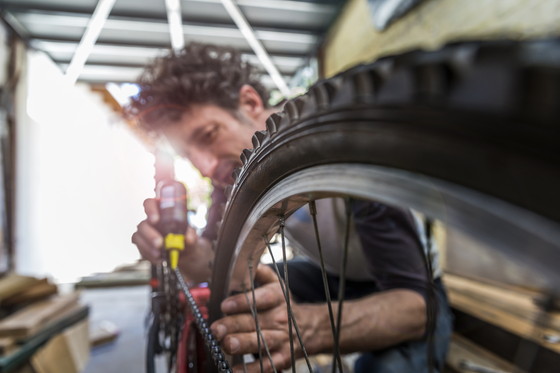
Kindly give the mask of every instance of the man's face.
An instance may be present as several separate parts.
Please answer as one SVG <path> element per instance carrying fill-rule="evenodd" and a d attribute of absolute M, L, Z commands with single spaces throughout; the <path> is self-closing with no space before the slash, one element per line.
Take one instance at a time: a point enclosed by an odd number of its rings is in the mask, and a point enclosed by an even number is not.
<path fill-rule="evenodd" d="M 203 175 L 212 179 L 215 184 L 222 185 L 232 184 L 233 180 L 231 175 L 233 170 L 241 165 L 240 155 L 244 148 L 252 148 L 251 137 L 259 128 L 259 124 L 240 113 L 238 118 L 228 111 L 211 104 L 192 105 L 189 111 L 185 112 L 179 121 L 164 128 L 164 134 L 178 153 L 190 160 L 193 164 Z"/>

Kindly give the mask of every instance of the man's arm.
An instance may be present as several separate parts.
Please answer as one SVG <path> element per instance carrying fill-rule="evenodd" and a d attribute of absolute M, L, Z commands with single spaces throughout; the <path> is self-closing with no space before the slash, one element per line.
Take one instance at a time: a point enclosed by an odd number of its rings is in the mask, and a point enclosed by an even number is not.
<path fill-rule="evenodd" d="M 395 289 L 374 294 L 352 301 L 345 301 L 343 305 L 342 323 L 340 341 L 340 348 L 342 353 L 375 350 L 392 346 L 405 341 L 421 338 L 424 333 L 426 321 L 426 310 L 424 298 L 416 292 L 406 289 Z M 299 308 L 296 313 L 304 322 L 304 329 L 307 333 L 303 338 L 312 353 L 331 352 L 334 346 L 328 310 L 325 304 L 319 305 L 295 305 Z M 333 303 L 333 309 L 336 321 L 337 303 Z"/>
<path fill-rule="evenodd" d="M 414 291 L 403 289 L 395 289 L 344 303 L 340 347 L 342 352 L 373 350 L 387 347 L 406 341 L 422 337 L 426 321 L 426 310 L 424 298 Z M 261 328 L 277 369 L 287 368 L 290 364 L 288 327 L 285 300 L 275 273 L 270 268 L 261 266 L 257 272 L 257 280 L 264 285 L 255 290 L 255 295 Z M 249 306 L 243 293 L 227 298 L 222 304 L 222 311 L 229 315 L 213 323 L 211 327 L 217 338 L 221 341 L 226 352 L 234 354 L 245 353 L 257 353 L 258 347 L 254 322 L 249 312 Z M 291 304 L 308 354 L 332 351 L 334 343 L 326 304 Z M 262 359 L 267 370 L 272 371 L 268 359 Z M 298 343 L 294 343 L 298 357 L 302 356 Z M 253 371 L 259 363 L 253 363 L 247 371 Z M 335 303 L 332 309 L 338 309 Z"/>

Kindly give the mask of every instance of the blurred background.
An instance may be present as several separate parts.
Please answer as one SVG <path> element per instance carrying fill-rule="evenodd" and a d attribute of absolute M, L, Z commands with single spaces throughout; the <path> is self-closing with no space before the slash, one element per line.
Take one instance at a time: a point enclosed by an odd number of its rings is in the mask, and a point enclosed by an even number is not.
<path fill-rule="evenodd" d="M 122 118 L 121 109 L 138 91 L 135 81 L 146 63 L 192 40 L 233 46 L 242 50 L 246 59 L 256 65 L 275 102 L 300 94 L 318 79 L 332 76 L 352 66 L 384 56 L 414 49 L 435 49 L 453 41 L 502 39 L 527 40 L 560 36 L 560 0 L 396 0 L 168 0 L 0 0 L 0 253 L 0 273 L 48 279 L 51 283 L 73 285 L 97 274 L 110 273 L 121 267 L 140 265 L 138 252 L 130 240 L 137 224 L 144 219 L 143 200 L 154 195 L 154 142 L 133 123 Z M 442 264 L 447 272 L 483 283 L 491 283 L 538 291 L 550 285 L 546 277 L 440 222 L 436 222 L 436 234 L 442 248 Z M 200 229 L 205 225 L 206 204 L 210 186 L 188 162 L 177 159 L 177 178 L 188 185 L 192 223 Z M 545 349 L 552 354 L 548 361 L 558 361 L 560 332 L 553 330 Z M 127 292 L 147 302 L 147 292 Z M 90 371 L 112 371 L 108 368 L 90 367 Z M 148 280 L 145 276 L 137 280 L 144 286 Z M 120 366 L 119 371 L 134 371 Z"/>

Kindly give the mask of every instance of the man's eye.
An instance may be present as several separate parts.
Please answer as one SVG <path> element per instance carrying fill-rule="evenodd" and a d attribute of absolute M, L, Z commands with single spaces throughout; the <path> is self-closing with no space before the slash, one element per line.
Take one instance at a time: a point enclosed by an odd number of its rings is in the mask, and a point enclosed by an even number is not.
<path fill-rule="evenodd" d="M 218 133 L 218 126 L 216 125 L 217 126 L 212 126 L 208 131 L 204 132 L 200 138 L 200 142 L 207 145 L 212 143 L 215 139 Z"/>

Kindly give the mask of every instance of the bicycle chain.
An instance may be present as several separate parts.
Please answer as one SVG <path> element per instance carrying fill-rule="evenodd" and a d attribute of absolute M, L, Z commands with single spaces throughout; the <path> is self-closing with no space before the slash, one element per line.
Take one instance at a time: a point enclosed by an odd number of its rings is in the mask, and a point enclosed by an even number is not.
<path fill-rule="evenodd" d="M 181 313 L 178 297 L 174 288 L 177 288 L 176 283 L 172 277 L 171 271 L 168 266 L 163 266 L 163 282 L 165 298 L 165 303 L 166 305 L 164 315 L 164 335 L 169 339 L 168 346 L 171 356 L 169 359 L 169 370 L 175 364 L 177 356 L 176 353 L 178 346 L 179 332 L 183 322 L 180 317 Z"/>
<path fill-rule="evenodd" d="M 175 269 L 175 273 L 178 283 L 186 298 L 188 304 L 194 317 L 194 320 L 200 333 L 204 339 L 207 348 L 211 355 L 216 367 L 217 367 L 219 372 L 232 373 L 232 371 L 218 342 L 209 327 L 191 293 L 189 288 L 179 270 L 180 269 Z"/>

